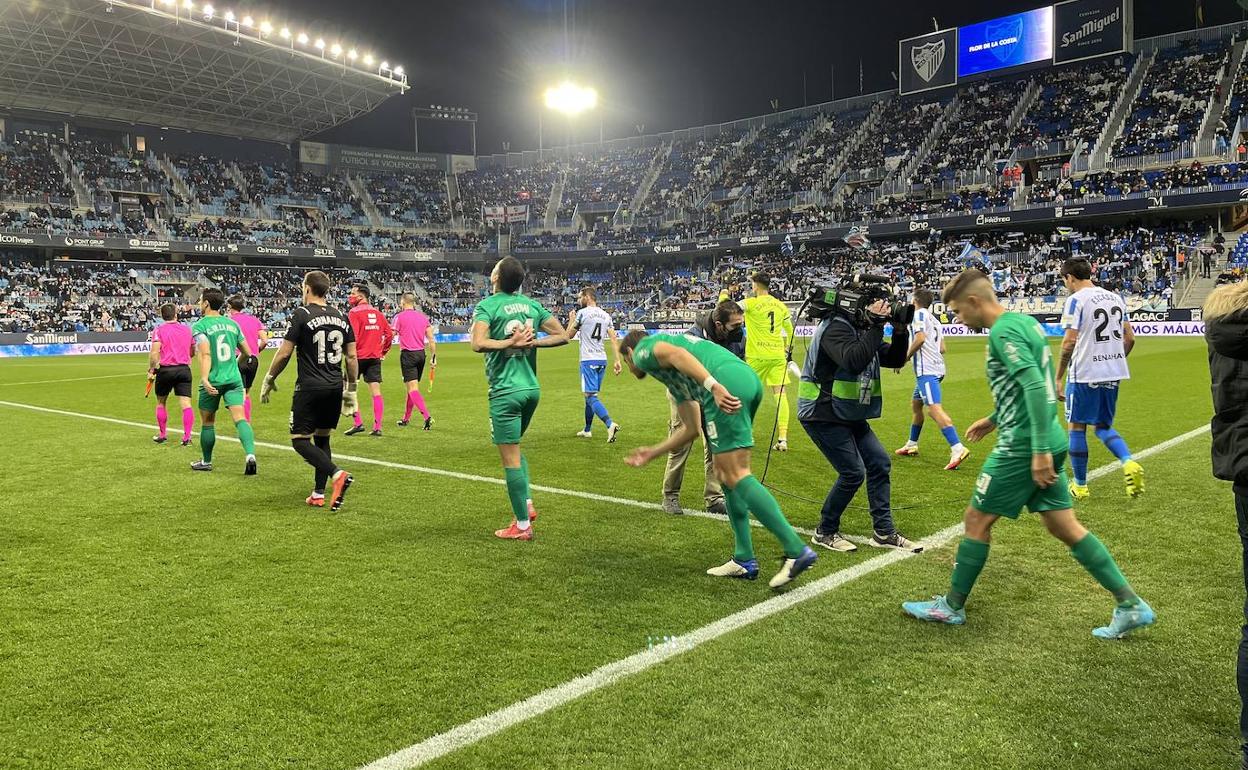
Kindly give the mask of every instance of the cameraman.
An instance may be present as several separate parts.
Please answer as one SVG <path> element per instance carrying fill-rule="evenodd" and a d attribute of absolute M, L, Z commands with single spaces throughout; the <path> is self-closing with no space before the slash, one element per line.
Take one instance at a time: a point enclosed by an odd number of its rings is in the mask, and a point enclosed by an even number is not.
<path fill-rule="evenodd" d="M 818 324 L 803 369 L 799 387 L 798 416 L 802 426 L 839 475 L 823 504 L 820 523 L 812 543 L 839 552 L 854 552 L 858 548 L 840 533 L 840 517 L 865 480 L 874 532 L 870 546 L 919 552 L 923 549 L 897 532 L 890 511 L 891 481 L 891 458 L 867 422 L 882 416 L 881 367 L 895 368 L 904 365 L 908 348 L 910 307 L 899 306 L 893 311 L 887 299 L 877 299 L 849 316 L 838 306 Z M 883 343 L 884 327 L 892 318 L 893 334 L 889 344 Z"/>
<path fill-rule="evenodd" d="M 699 316 L 690 330 L 686 331 L 687 335 L 704 338 L 717 344 L 744 360 L 744 320 L 742 308 L 733 300 L 725 300 L 718 303 L 714 309 Z M 668 456 L 663 483 L 663 511 L 673 514 L 681 514 L 680 494 L 687 462 L 692 448 L 691 444 L 671 451 Z M 710 448 L 707 444 L 704 448 L 705 476 L 704 495 L 706 510 L 712 513 L 727 514 L 722 488 L 715 474 Z M 669 392 L 669 436 L 679 431 L 682 425 L 675 401 Z M 703 419 L 703 438 L 705 446 L 705 420 Z"/>

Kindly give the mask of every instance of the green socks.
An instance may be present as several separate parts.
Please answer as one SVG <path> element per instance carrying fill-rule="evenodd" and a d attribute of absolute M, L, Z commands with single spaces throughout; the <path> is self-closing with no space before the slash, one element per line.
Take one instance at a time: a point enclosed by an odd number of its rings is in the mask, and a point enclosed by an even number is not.
<path fill-rule="evenodd" d="M 784 516 L 779 505 L 775 499 L 753 475 L 746 475 L 731 492 L 741 500 L 765 528 L 769 530 L 781 543 L 787 558 L 796 558 L 803 553 L 805 545 Z"/>
<path fill-rule="evenodd" d="M 734 558 L 739 562 L 749 561 L 755 558 L 752 542 L 752 538 L 748 507 L 739 494 L 725 487 L 724 492 L 724 498 L 730 525 L 734 539 Z"/>
<path fill-rule="evenodd" d="M 986 562 L 990 547 L 989 543 L 967 537 L 963 537 L 959 544 L 951 581 L 951 587 L 946 599 L 950 607 L 956 610 L 963 608 L 971 590 Z"/>
<path fill-rule="evenodd" d="M 249 422 L 245 420 L 241 420 L 235 424 L 239 440 L 247 455 L 255 455 L 255 441 L 254 432 Z"/>
<path fill-rule="evenodd" d="M 518 468 L 504 468 L 508 495 L 512 508 L 514 516 L 517 522 L 528 522 L 528 516 L 527 501 L 529 497 L 528 480 L 523 466 Z"/>
<path fill-rule="evenodd" d="M 211 463 L 216 440 L 215 425 L 206 425 L 201 428 L 200 435 L 200 444 L 204 462 Z"/>
<path fill-rule="evenodd" d="M 1097 581 L 1101 586 L 1112 593 L 1119 606 L 1124 608 L 1133 606 L 1139 602 L 1139 598 L 1131 588 L 1110 553 L 1094 534 L 1090 532 L 1071 548 L 1072 555 Z"/>

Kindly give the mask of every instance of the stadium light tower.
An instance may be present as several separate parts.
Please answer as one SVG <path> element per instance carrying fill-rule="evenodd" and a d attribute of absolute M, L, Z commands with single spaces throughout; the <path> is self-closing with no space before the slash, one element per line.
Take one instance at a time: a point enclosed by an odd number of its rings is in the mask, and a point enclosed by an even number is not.
<path fill-rule="evenodd" d="M 546 108 L 564 115 L 570 120 L 596 108 L 598 103 L 598 94 L 595 88 L 584 86 L 580 86 L 568 79 L 559 84 L 545 89 L 544 102 Z M 543 148 L 543 123 L 541 110 L 539 113 L 539 153 Z M 600 144 L 603 139 L 603 126 L 600 114 L 599 126 L 600 130 Z"/>

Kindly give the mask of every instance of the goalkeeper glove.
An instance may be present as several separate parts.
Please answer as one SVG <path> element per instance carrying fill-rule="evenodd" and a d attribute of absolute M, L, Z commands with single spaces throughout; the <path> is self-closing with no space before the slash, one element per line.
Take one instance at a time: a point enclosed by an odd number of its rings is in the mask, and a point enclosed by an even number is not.
<path fill-rule="evenodd" d="M 354 414 L 358 407 L 358 402 L 355 383 L 350 383 L 344 390 L 342 406 L 342 416 L 350 416 Z"/>
<path fill-rule="evenodd" d="M 261 402 L 266 404 L 269 403 L 270 399 L 272 393 L 277 391 L 274 376 L 266 374 L 262 383 L 260 396 Z"/>

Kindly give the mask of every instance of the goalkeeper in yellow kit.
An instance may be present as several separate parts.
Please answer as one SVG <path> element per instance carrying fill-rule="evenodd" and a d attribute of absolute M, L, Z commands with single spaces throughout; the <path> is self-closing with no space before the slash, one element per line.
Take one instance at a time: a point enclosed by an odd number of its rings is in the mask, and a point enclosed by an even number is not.
<path fill-rule="evenodd" d="M 793 340 L 794 327 L 788 306 L 770 294 L 771 279 L 766 273 L 758 272 L 750 276 L 754 295 L 746 298 L 740 303 L 744 310 L 745 330 L 745 361 L 756 373 L 764 385 L 774 396 L 777 408 L 777 440 L 773 450 L 787 452 L 787 438 L 790 415 L 789 403 L 785 392 L 788 379 L 788 361 L 786 340 Z M 720 300 L 728 298 L 726 291 L 721 294 Z"/>

